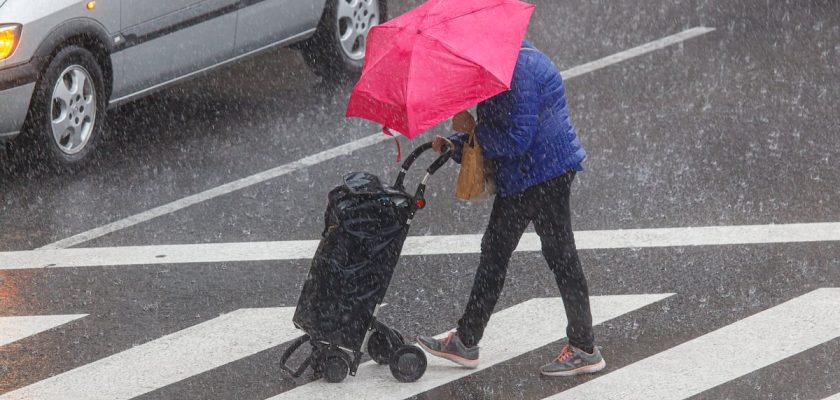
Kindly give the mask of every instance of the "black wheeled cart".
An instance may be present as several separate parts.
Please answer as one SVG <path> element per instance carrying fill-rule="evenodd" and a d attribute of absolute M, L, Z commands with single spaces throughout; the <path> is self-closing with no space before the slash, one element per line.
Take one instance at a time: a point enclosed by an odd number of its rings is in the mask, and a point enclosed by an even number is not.
<path fill-rule="evenodd" d="M 323 376 L 328 382 L 341 382 L 348 374 L 355 375 L 365 350 L 376 363 L 389 366 L 394 377 L 401 382 L 413 382 L 422 377 L 426 369 L 426 356 L 420 348 L 406 343 L 400 333 L 377 320 L 376 315 L 387 290 L 414 215 L 427 204 L 424 196 L 428 178 L 450 159 L 450 151 L 446 152 L 434 161 L 413 195 L 406 192 L 403 182 L 407 171 L 420 155 L 431 148 L 431 143 L 426 143 L 412 152 L 405 161 L 393 187 L 385 185 L 374 175 L 363 172 L 356 172 L 345 175 L 343 183 L 329 193 L 322 239 L 313 260 L 299 299 L 293 321 L 305 334 L 294 341 L 281 357 L 282 367 L 293 376 L 298 378 L 311 366 L 316 376 Z M 306 343 L 311 351 L 305 360 L 295 369 L 288 366 L 288 360 Z"/>

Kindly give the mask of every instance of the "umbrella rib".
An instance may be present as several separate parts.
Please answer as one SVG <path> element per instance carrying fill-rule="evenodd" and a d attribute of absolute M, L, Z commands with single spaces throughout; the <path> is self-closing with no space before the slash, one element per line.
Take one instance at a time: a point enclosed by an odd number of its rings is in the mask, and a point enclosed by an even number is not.
<path fill-rule="evenodd" d="M 450 53 L 456 57 L 468 62 L 488 72 L 490 76 L 494 77 L 497 81 L 505 86 L 508 86 L 502 79 L 486 69 L 478 62 L 462 54 L 447 43 L 433 36 L 427 35 L 424 32 L 422 35 L 429 39 L 431 39 L 438 43 L 450 51 Z"/>
<path fill-rule="evenodd" d="M 498 3 L 493 5 L 489 5 L 481 8 L 470 11 L 461 15 L 460 15 L 440 21 L 434 24 L 427 27 L 423 27 L 421 22 L 421 27 L 424 31 L 444 23 L 448 22 L 464 17 L 477 13 L 493 8 L 500 7 L 506 4 L 504 3 Z M 425 15 L 424 20 L 425 22 Z"/>
<path fill-rule="evenodd" d="M 398 50 L 398 46 L 394 43 L 388 51 L 372 64 L 364 68 L 368 71 L 373 71 L 378 65 L 388 58 L 387 56 L 392 52 Z M 375 92 L 371 92 L 363 89 L 359 89 L 364 91 L 369 96 L 383 103 L 394 104 L 394 103 L 378 96 Z M 408 81 L 406 81 L 405 94 L 406 92 L 406 98 L 404 106 L 404 111 L 407 116 L 408 112 L 407 113 L 408 106 Z M 413 59 L 413 55 L 409 61 L 409 75 L 411 72 L 411 68 Z M 414 45 L 416 47 L 416 41 Z M 396 128 L 394 127 L 388 127 L 391 128 Z M 408 121 L 408 115 L 407 118 Z"/>
<path fill-rule="evenodd" d="M 397 42 L 394 40 L 389 40 L 390 48 L 377 60 L 368 66 L 366 64 L 364 68 L 369 70 L 377 66 L 382 60 L 386 58 L 387 55 L 397 47 Z M 379 25 L 373 28 L 378 29 L 393 29 L 404 30 L 404 27 L 388 26 L 383 25 Z"/>
<path fill-rule="evenodd" d="M 444 1 L 441 0 L 440 1 L 429 7 L 429 8 L 423 16 L 423 17 L 418 25 L 419 30 L 420 29 L 424 29 L 423 25 L 429 14 L 438 6 Z"/>
<path fill-rule="evenodd" d="M 459 52 L 444 41 L 431 35 L 427 34 L 428 29 L 432 28 L 441 24 L 448 22 L 493 8 L 500 7 L 510 3 L 495 3 L 497 4 L 490 5 L 462 14 L 423 28 L 420 34 L 439 43 L 445 47 L 456 56 L 477 66 L 481 67 L 480 63 L 474 60 L 461 55 Z M 501 77 L 496 76 L 491 71 L 490 75 L 497 79 L 498 82 L 506 86 Z M 439 1 L 435 6 L 440 5 Z"/>
<path fill-rule="evenodd" d="M 383 54 L 380 58 L 370 65 L 365 68 L 369 71 L 371 71 L 380 64 L 380 63 L 387 58 L 386 56 L 397 48 L 396 44 L 393 44 L 390 49 L 388 49 L 386 53 Z"/>
<path fill-rule="evenodd" d="M 412 45 L 411 56 L 409 60 L 408 75 L 409 79 L 406 79 L 405 88 L 405 92 L 406 96 L 405 100 L 405 104 L 406 126 L 409 131 L 407 134 L 411 134 L 411 114 L 409 113 L 410 97 L 410 87 L 409 83 L 411 79 L 414 65 L 414 60 L 415 50 L 418 42 L 416 39 Z"/>

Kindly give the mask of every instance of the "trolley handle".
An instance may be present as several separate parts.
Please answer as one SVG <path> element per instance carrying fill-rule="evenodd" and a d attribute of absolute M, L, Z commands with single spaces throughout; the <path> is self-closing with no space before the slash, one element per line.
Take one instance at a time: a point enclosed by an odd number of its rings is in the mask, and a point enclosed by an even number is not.
<path fill-rule="evenodd" d="M 405 190 L 404 181 L 406 173 L 417 159 L 425 152 L 432 149 L 432 142 L 427 142 L 417 148 L 408 156 L 403 164 L 396 181 L 394 185 L 395 188 L 401 190 Z M 448 161 L 451 157 L 452 149 L 447 146 L 446 145 L 444 153 L 433 162 L 426 171 L 428 175 L 424 180 L 424 184 L 428 176 L 432 175 Z"/>
<path fill-rule="evenodd" d="M 450 160 L 452 154 L 452 150 L 446 145 L 444 153 L 440 156 L 427 168 L 426 172 L 430 175 L 434 175 L 437 171 L 439 169 L 444 165 Z"/>

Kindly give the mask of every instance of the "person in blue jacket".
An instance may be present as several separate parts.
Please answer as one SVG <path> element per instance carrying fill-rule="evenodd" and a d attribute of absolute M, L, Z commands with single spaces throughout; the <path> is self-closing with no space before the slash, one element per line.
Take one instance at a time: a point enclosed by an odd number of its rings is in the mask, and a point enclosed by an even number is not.
<path fill-rule="evenodd" d="M 568 322 L 567 335 L 569 342 L 551 362 L 541 367 L 541 374 L 551 376 L 569 376 L 600 371 L 607 365 L 595 345 L 587 284 L 576 249 L 571 223 L 570 200 L 571 185 L 586 156 L 568 114 L 563 82 L 559 70 L 551 60 L 525 40 L 518 57 L 510 89 L 479 104 L 477 108 L 478 122 L 466 111 L 453 117 L 453 130 L 459 133 L 448 138 L 436 137 L 433 146 L 440 153 L 445 145 L 454 146 L 453 157 L 458 163 L 468 132 L 474 132 L 485 158 L 494 162 L 497 191 L 488 226 L 482 239 L 480 261 L 466 308 L 456 330 L 443 339 L 425 336 L 418 336 L 418 344 L 428 352 L 469 368 L 477 368 L 479 361 L 478 346 L 503 287 L 509 260 L 527 226 L 532 222 L 541 240 L 543 254 L 554 275 L 562 297 Z"/>

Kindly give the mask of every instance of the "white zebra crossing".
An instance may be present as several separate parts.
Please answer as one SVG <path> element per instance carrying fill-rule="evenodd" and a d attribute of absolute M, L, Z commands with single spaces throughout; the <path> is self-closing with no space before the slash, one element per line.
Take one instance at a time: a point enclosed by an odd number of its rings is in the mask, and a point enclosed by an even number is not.
<path fill-rule="evenodd" d="M 0 346 L 2 346 L 56 327 L 86 316 L 88 314 L 75 314 L 71 315 L 56 315 L 34 316 L 20 316 L 0 317 Z"/>
<path fill-rule="evenodd" d="M 544 400 L 569 400 L 590 399 L 613 400 L 646 400 L 650 399 L 673 400 L 685 399 L 836 338 L 840 336 L 840 288 L 827 288 L 816 290 L 655 355 L 553 396 Z"/>
<path fill-rule="evenodd" d="M 0 270 L 39 268 L 56 268 L 166 264 L 170 265 L 204 263 L 308 259 L 313 256 L 319 244 L 319 240 L 300 240 L 292 241 L 226 243 L 88 248 L 0 252 Z M 575 234 L 578 249 L 607 249 L 748 244 L 840 241 L 840 223 L 815 223 L 727 226 L 579 231 Z M 402 251 L 403 256 L 422 255 L 467 254 L 480 252 L 481 234 L 421 236 L 408 236 Z M 516 252 L 537 251 L 541 249 L 540 238 L 534 233 L 527 233 L 521 238 Z"/>
<path fill-rule="evenodd" d="M 840 288 L 826 288 L 816 290 L 553 396 L 544 400 L 559 400 L 589 398 L 630 400 L 651 398 L 673 400 L 688 398 L 836 338 L 840 335 Z M 284 343 L 300 334 L 291 323 L 293 307 L 257 309 L 242 309 L 222 316 L 0 396 L 0 400 L 105 399 L 130 399 Z M 417 383 L 403 384 L 395 381 L 387 368 L 368 362 L 360 366 L 358 377 L 350 377 L 340 385 L 316 381 L 278 395 L 268 400 L 299 399 L 404 399 L 455 381 L 561 339 L 566 322 L 560 298 L 530 300 L 494 314 L 482 344 L 482 364 L 478 370 L 461 369 L 445 361 L 430 356 L 427 374 Z M 598 324 L 667 298 L 672 294 L 592 296 L 593 322 Z M 10 343 L 11 338 L 27 336 L 85 316 L 85 314 L 30 317 L 0 317 L 0 340 Z M 739 354 L 739 363 L 728 362 L 732 354 Z M 839 393 L 823 400 L 840 400 Z"/>
<path fill-rule="evenodd" d="M 275 396 L 269 400 L 308 399 L 327 399 L 331 400 L 352 399 L 402 399 L 416 395 L 490 367 L 561 339 L 565 336 L 566 321 L 561 298 L 541 298 L 527 301 L 496 313 L 492 317 L 482 340 L 481 363 L 478 369 L 464 369 L 434 357 L 430 357 L 426 374 L 418 382 L 407 384 L 398 382 L 391 375 L 388 367 L 379 366 L 371 361 L 361 365 L 356 377 L 350 377 L 340 384 L 329 384 L 322 380 L 313 382 Z M 673 294 L 648 294 L 640 295 L 591 296 L 591 306 L 593 314 L 593 323 L 598 324 L 667 298 Z"/>
<path fill-rule="evenodd" d="M 301 334 L 291 323 L 294 308 L 241 309 L 183 330 L 174 333 L 0 396 L 0 400 L 112 400 L 129 399 L 284 343 Z"/>

